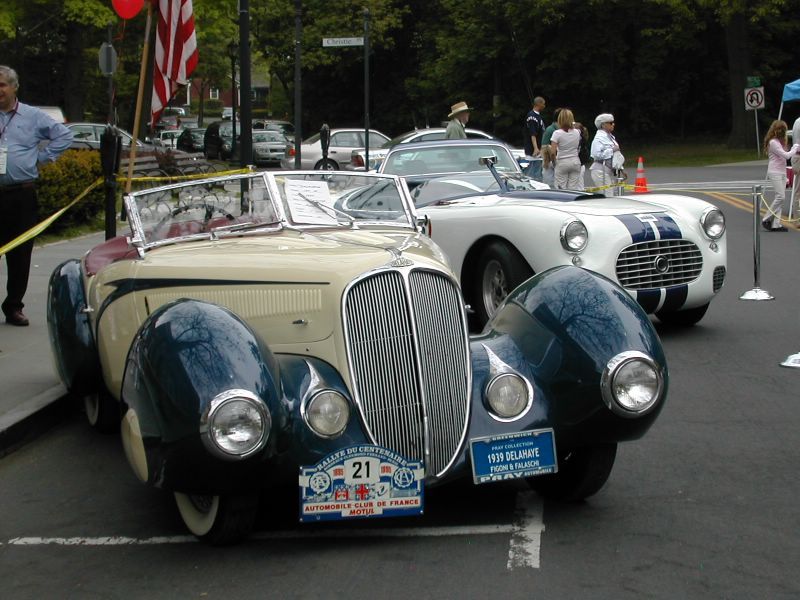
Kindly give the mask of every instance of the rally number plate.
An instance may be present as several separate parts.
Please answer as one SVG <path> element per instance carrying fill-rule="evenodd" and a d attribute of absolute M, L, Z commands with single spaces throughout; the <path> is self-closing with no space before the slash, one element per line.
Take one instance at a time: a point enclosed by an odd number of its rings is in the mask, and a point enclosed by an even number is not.
<path fill-rule="evenodd" d="M 557 465 L 554 432 L 551 428 L 471 439 L 470 446 L 474 483 L 478 484 L 516 478 L 529 477 L 557 472 Z"/>

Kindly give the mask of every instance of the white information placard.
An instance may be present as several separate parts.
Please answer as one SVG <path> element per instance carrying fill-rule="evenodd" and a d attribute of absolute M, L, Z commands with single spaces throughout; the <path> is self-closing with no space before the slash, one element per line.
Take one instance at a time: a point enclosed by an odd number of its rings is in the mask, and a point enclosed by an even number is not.
<path fill-rule="evenodd" d="M 324 210 L 323 206 L 334 206 L 327 183 L 322 181 L 303 181 L 291 179 L 287 179 L 285 183 L 285 190 L 292 220 L 297 223 L 327 225 L 336 225 L 338 222 L 332 210 Z"/>

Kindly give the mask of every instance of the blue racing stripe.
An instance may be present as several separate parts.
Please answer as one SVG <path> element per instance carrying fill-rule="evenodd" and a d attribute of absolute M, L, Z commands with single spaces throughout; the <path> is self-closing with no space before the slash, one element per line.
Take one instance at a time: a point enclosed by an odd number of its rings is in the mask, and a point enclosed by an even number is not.
<path fill-rule="evenodd" d="M 638 290 L 636 293 L 636 300 L 646 313 L 654 313 L 658 308 L 661 297 L 660 289 L 651 289 L 649 290 Z"/>
<path fill-rule="evenodd" d="M 618 215 L 617 217 L 629 231 L 633 243 L 655 240 L 655 235 L 649 224 L 643 223 L 637 216 L 628 214 L 630 215 Z"/>
<path fill-rule="evenodd" d="M 682 239 L 682 233 L 679 226 L 671 216 L 653 215 L 656 219 L 656 226 L 659 232 L 661 239 Z"/>
<path fill-rule="evenodd" d="M 662 310 L 671 311 L 680 310 L 684 305 L 688 296 L 688 285 L 679 285 L 666 288 L 666 295 Z"/>

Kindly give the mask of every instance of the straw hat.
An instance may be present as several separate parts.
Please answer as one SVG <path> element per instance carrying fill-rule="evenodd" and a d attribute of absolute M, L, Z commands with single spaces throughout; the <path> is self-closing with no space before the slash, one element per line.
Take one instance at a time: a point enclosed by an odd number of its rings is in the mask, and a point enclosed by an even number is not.
<path fill-rule="evenodd" d="M 467 103 L 463 101 L 452 105 L 450 115 L 449 113 L 448 118 L 452 118 L 456 115 L 463 112 L 467 112 L 472 110 L 467 104 Z"/>

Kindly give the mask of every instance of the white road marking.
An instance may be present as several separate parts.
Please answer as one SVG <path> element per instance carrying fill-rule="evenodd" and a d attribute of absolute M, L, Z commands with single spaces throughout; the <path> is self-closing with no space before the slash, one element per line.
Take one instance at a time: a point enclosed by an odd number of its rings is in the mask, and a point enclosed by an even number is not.
<path fill-rule="evenodd" d="M 532 491 L 522 491 L 517 494 L 513 531 L 509 546 L 507 569 L 512 570 L 516 568 L 533 568 L 538 569 L 540 565 L 540 552 L 541 534 L 545 528 L 543 521 L 543 504 L 541 498 Z"/>
<path fill-rule="evenodd" d="M 254 540 L 311 539 L 340 538 L 375 538 L 398 537 L 434 537 L 480 535 L 492 535 L 513 533 L 517 527 L 510 525 L 483 525 L 481 526 L 371 529 L 338 530 L 313 531 L 307 530 L 267 532 L 256 533 L 248 538 Z M 8 540 L 5 544 L 12 546 L 35 546 L 50 545 L 73 546 L 92 546 L 157 545 L 195 543 L 199 540 L 193 536 L 166 536 L 146 538 L 137 538 L 121 536 L 104 536 L 100 537 L 19 537 Z"/>

